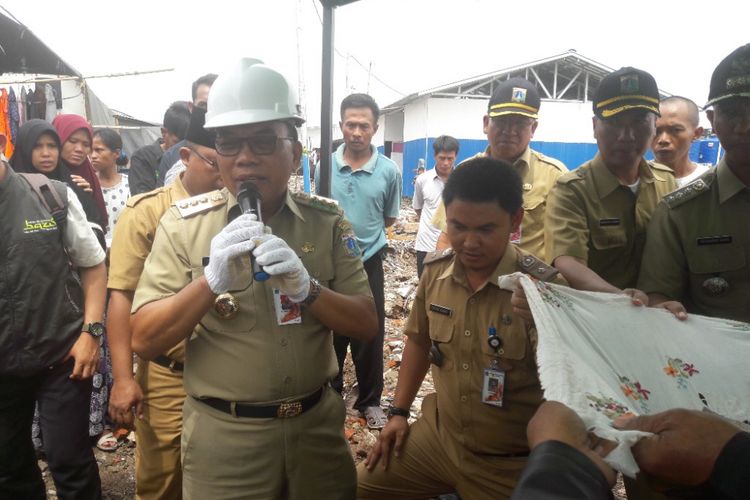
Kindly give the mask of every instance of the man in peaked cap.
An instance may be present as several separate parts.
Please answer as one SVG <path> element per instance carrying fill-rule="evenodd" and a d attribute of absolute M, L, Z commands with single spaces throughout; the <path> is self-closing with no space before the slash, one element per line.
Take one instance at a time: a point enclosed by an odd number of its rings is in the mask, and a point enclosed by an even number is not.
<path fill-rule="evenodd" d="M 518 230 L 510 240 L 523 250 L 536 256 L 545 261 L 549 260 L 545 250 L 544 227 L 544 217 L 547 194 L 559 177 L 569 171 L 563 163 L 533 150 L 528 146 L 538 125 L 538 116 L 541 100 L 536 86 L 524 78 L 514 77 L 499 83 L 495 89 L 489 102 L 487 114 L 483 117 L 483 129 L 488 138 L 489 144 L 486 150 L 475 156 L 486 156 L 510 163 L 518 172 L 523 180 L 524 200 L 524 219 Z M 436 249 L 440 250 L 449 247 L 446 231 L 445 209 L 442 205 L 436 212 L 432 223 L 443 230 Z"/>
<path fill-rule="evenodd" d="M 654 78 L 644 71 L 629 66 L 607 75 L 598 86 L 593 104 L 593 130 L 600 152 L 575 171 L 561 177 L 548 196 L 545 232 L 548 259 L 575 289 L 618 293 L 626 290 L 638 302 L 647 303 L 647 296 L 635 289 L 648 223 L 659 200 L 677 187 L 670 168 L 642 158 L 655 136 L 655 119 L 659 114 L 659 92 Z"/>
<path fill-rule="evenodd" d="M 186 500 L 253 498 L 276 499 L 349 499 L 355 496 L 356 475 L 350 449 L 342 431 L 345 415 L 344 402 L 328 383 L 338 374 L 331 330 L 365 342 L 373 339 L 378 329 L 376 312 L 353 229 L 335 203 L 288 191 L 288 180 L 299 164 L 302 152 L 296 129 L 303 123 L 295 89 L 281 73 L 255 59 L 241 59 L 228 72 L 221 74 L 210 90 L 205 128 L 216 130 L 217 163 L 225 189 L 178 202 L 162 218 L 135 295 L 131 320 L 134 351 L 150 360 L 186 340 L 182 440 L 183 496 Z M 255 214 L 239 205 L 246 195 L 257 200 Z"/>
<path fill-rule="evenodd" d="M 719 164 L 692 183 L 665 197 L 654 213 L 649 229 L 639 281 L 639 286 L 655 305 L 681 302 L 690 313 L 750 322 L 750 43 L 735 50 L 716 67 L 712 76 L 706 114 L 726 153 Z"/>
<path fill-rule="evenodd" d="M 135 424 L 137 442 L 136 455 L 136 498 L 172 500 L 182 498 L 182 475 L 180 438 L 182 426 L 182 408 L 185 397 L 182 380 L 184 361 L 184 344 L 179 344 L 149 361 L 141 360 L 134 378 L 132 367 L 131 333 L 129 317 L 135 290 L 152 245 L 159 221 L 170 206 L 181 200 L 219 189 L 224 186 L 217 168 L 217 154 L 215 148 L 215 133 L 204 128 L 206 110 L 195 108 L 192 114 L 185 144 L 179 152 L 187 169 L 170 185 L 130 198 L 117 224 L 111 250 L 108 283 L 110 298 L 108 313 L 108 338 L 112 359 L 114 382 L 109 403 L 110 417 L 119 424 L 130 427 Z"/>

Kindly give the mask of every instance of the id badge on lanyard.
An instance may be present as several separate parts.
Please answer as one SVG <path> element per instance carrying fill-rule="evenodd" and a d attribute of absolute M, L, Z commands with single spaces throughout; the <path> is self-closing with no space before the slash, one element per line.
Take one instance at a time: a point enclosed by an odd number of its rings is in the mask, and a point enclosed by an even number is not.
<path fill-rule="evenodd" d="M 502 348 L 502 340 L 497 334 L 495 327 L 490 327 L 488 333 L 488 343 L 495 353 L 489 367 L 484 369 L 483 373 L 482 396 L 482 403 L 497 407 L 502 407 L 505 387 L 505 371 L 499 368 L 499 360 L 504 352 Z"/>

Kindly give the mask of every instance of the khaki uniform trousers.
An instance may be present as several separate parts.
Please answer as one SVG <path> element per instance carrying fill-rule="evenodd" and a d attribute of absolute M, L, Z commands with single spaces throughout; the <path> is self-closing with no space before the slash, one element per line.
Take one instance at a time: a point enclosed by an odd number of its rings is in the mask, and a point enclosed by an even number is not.
<path fill-rule="evenodd" d="M 305 499 L 348 500 L 355 498 L 356 474 L 351 453 L 343 432 L 345 409 L 343 400 L 332 388 L 326 387 L 320 401 L 313 408 L 295 417 L 287 418 L 251 418 L 235 417 L 210 407 L 189 396 L 185 402 L 182 444 L 183 460 L 183 495 L 186 500 L 290 499 L 295 500 Z"/>
<path fill-rule="evenodd" d="M 182 373 L 172 371 L 154 363 L 148 362 L 139 362 L 135 378 L 144 392 L 144 418 L 136 421 L 136 498 L 140 500 L 178 500 L 182 498 L 182 470 L 180 456 L 180 444 L 182 424 L 182 408 L 186 396 L 182 381 Z"/>
<path fill-rule="evenodd" d="M 363 461 L 357 469 L 358 477 L 357 499 L 424 499 L 456 491 L 464 499 L 479 500 L 484 499 L 493 500 L 509 498 L 527 461 L 526 457 L 504 458 L 475 454 L 465 449 L 446 429 L 439 429 L 435 394 L 426 397 L 422 406 L 423 416 L 410 426 L 410 431 L 399 458 L 391 457 L 388 468 L 384 470 L 380 461 L 372 472 L 367 472 Z"/>

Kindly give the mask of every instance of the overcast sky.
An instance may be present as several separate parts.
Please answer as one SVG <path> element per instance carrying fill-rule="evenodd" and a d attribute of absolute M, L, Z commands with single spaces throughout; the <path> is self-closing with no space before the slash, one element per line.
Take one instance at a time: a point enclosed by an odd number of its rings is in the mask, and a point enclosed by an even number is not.
<path fill-rule="evenodd" d="M 576 49 L 580 54 L 610 67 L 633 66 L 652 72 L 662 90 L 692 98 L 702 105 L 706 100 L 711 72 L 721 59 L 738 46 L 750 41 L 750 1 L 715 0 L 698 9 L 686 0 L 575 1 L 441 0 L 362 0 L 336 9 L 335 106 L 349 91 L 370 92 L 383 107 L 405 95 L 428 88 Z M 302 79 L 309 123 L 320 123 L 321 7 L 317 0 L 293 0 L 129 1 L 73 0 L 40 3 L 27 0 L 0 0 L 1 4 L 84 76 L 172 68 L 174 72 L 152 75 L 89 80 L 90 86 L 108 106 L 142 119 L 160 122 L 166 107 L 173 101 L 190 99 L 190 83 L 205 72 L 220 72 L 239 56 L 254 56 L 280 69 L 296 84 Z"/>

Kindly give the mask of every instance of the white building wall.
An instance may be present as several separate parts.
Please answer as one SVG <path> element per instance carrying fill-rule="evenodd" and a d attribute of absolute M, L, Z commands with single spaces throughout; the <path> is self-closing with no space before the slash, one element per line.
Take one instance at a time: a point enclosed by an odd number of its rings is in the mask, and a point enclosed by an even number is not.
<path fill-rule="evenodd" d="M 404 112 L 395 112 L 383 116 L 383 121 L 382 119 L 384 129 L 383 132 L 385 141 L 400 142 L 404 141 Z"/>
<path fill-rule="evenodd" d="M 596 143 L 593 136 L 592 119 L 593 114 L 591 102 L 565 101 L 549 101 L 543 100 L 540 110 L 539 124 L 534 136 L 533 140 L 548 142 L 581 143 Z"/>
<path fill-rule="evenodd" d="M 482 117 L 486 111 L 486 101 L 473 99 L 427 98 L 421 98 L 407 105 L 404 110 L 404 131 L 403 138 L 404 142 L 425 137 L 436 137 L 442 135 L 449 135 L 463 139 L 481 139 L 485 137 L 482 131 Z"/>
<path fill-rule="evenodd" d="M 404 142 L 425 137 L 435 137 L 445 134 L 462 139 L 485 139 L 482 119 L 486 113 L 488 100 L 477 99 L 421 98 L 407 105 L 404 110 L 403 137 Z M 590 102 L 564 101 L 550 101 L 544 100 L 541 105 L 539 123 L 533 140 L 549 142 L 584 143 L 594 143 L 591 118 L 592 114 Z M 386 134 L 391 135 L 390 122 L 387 122 Z"/>

